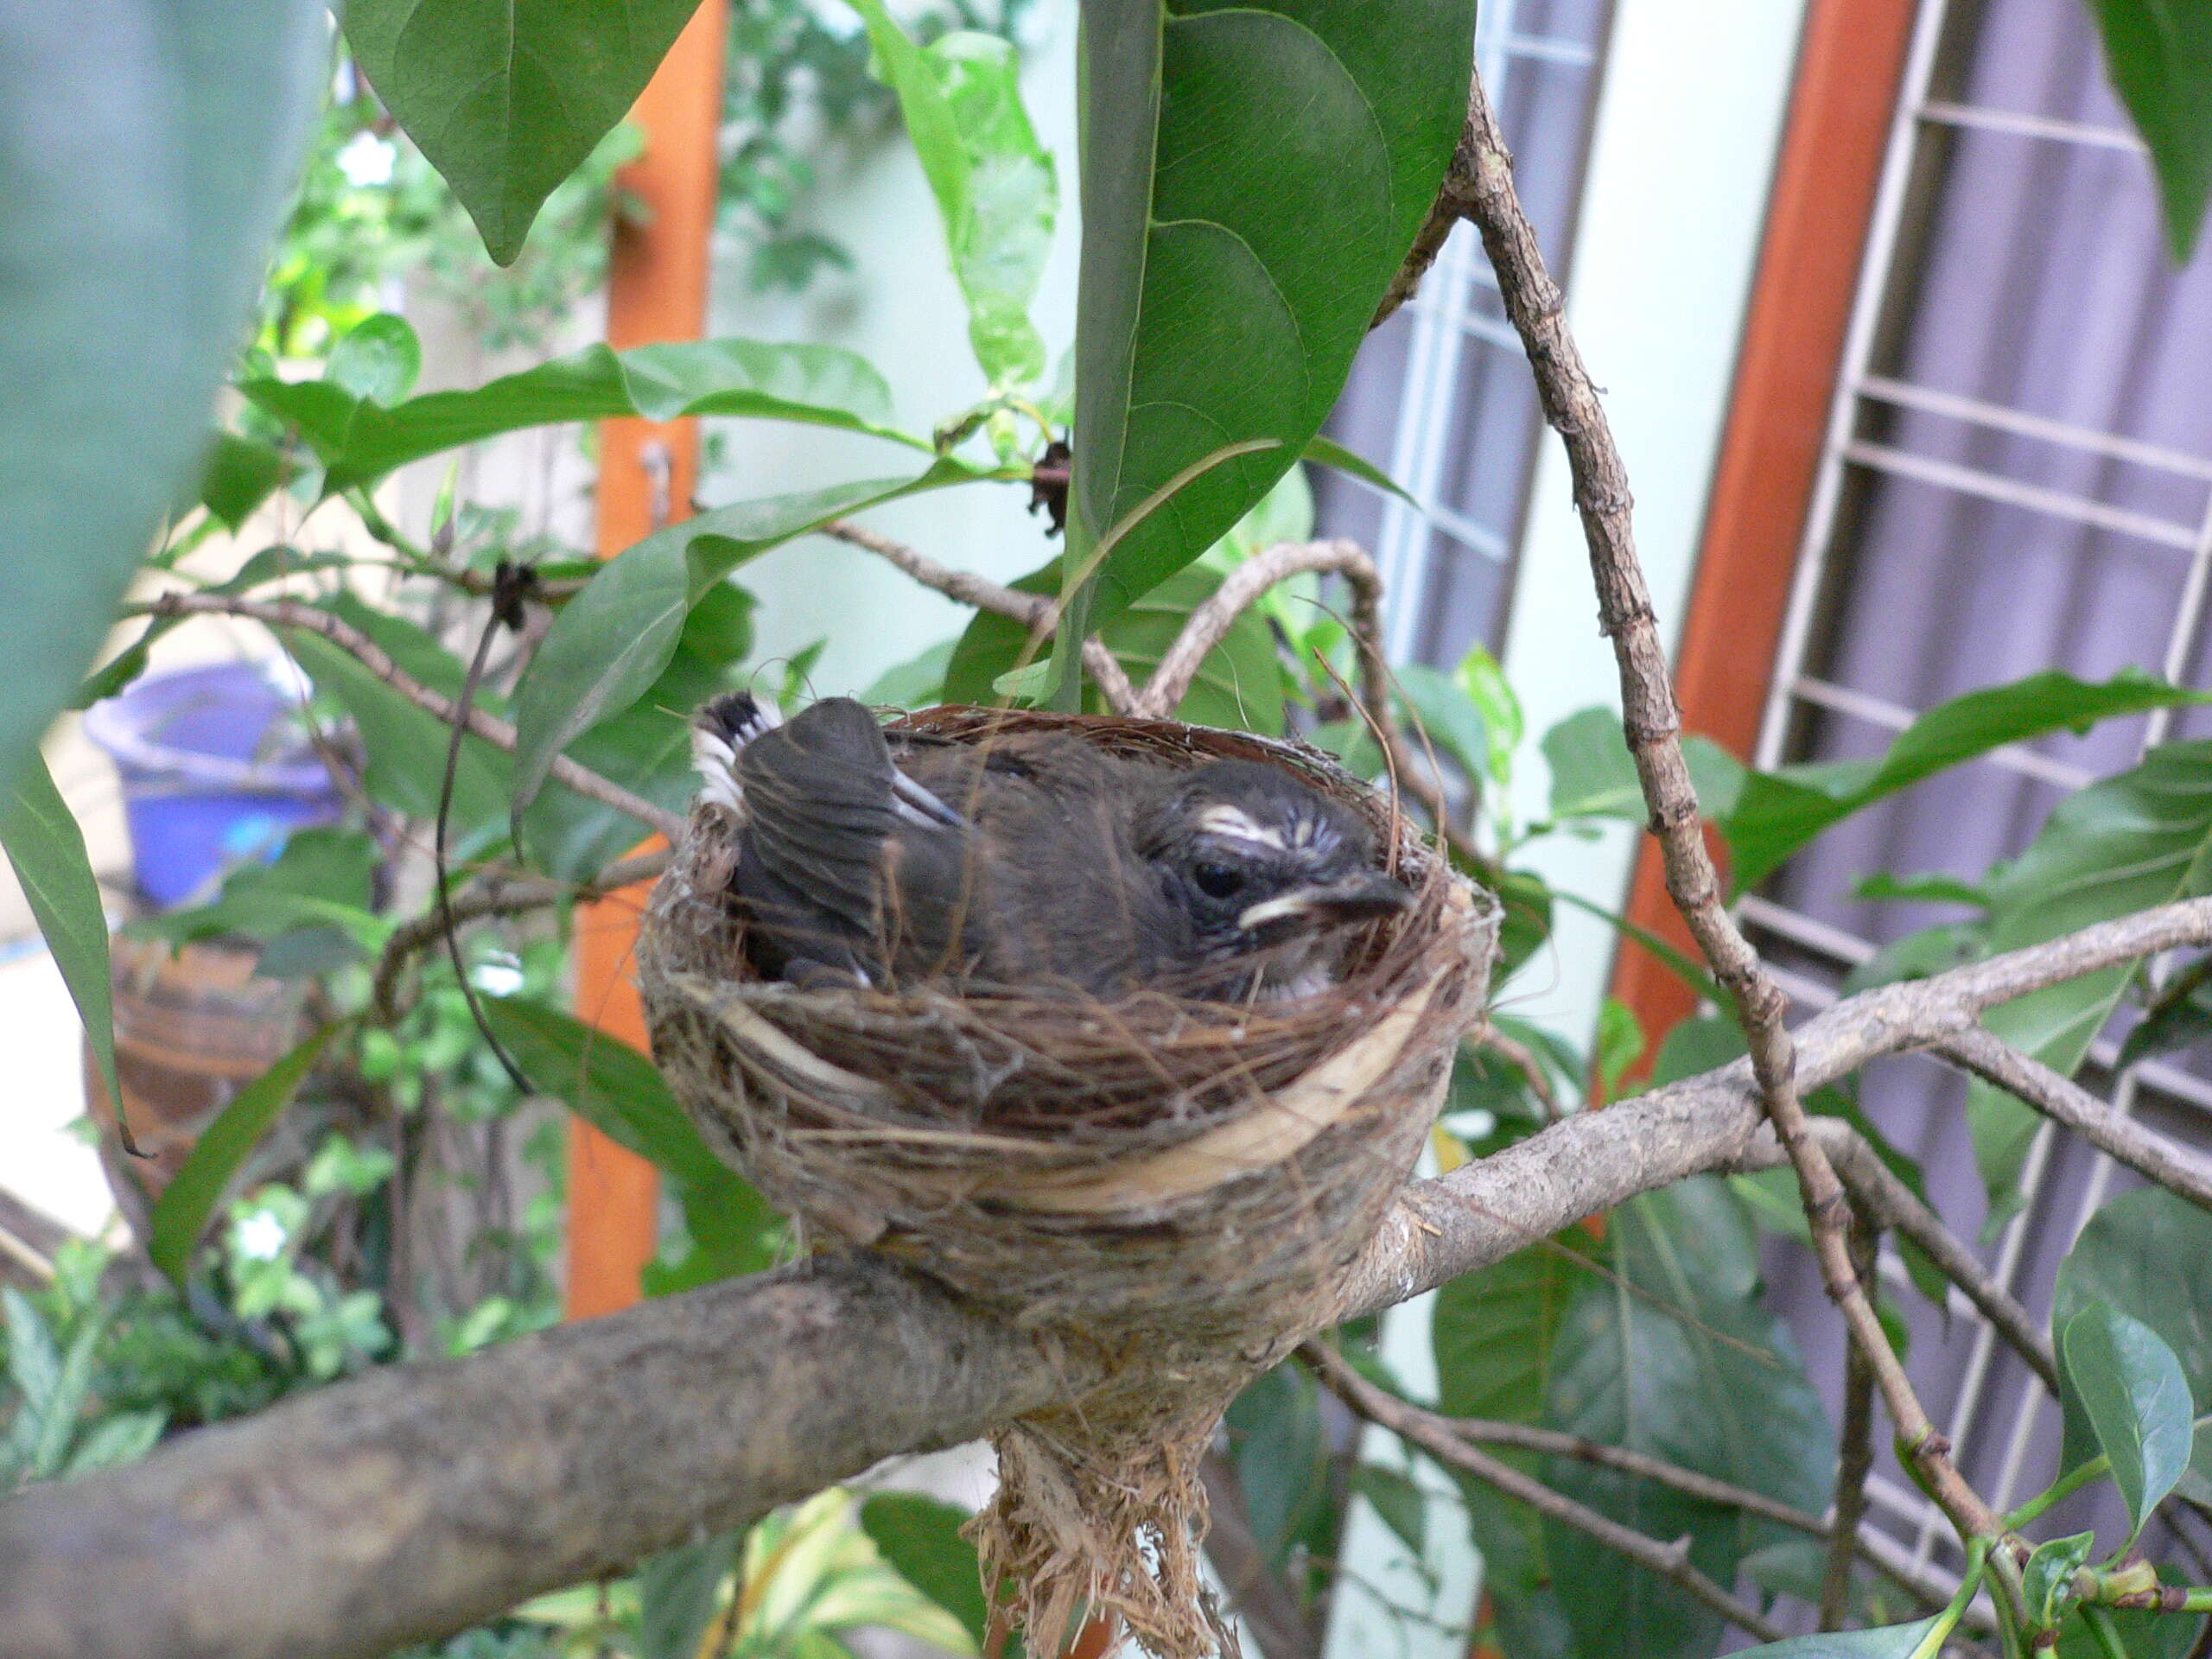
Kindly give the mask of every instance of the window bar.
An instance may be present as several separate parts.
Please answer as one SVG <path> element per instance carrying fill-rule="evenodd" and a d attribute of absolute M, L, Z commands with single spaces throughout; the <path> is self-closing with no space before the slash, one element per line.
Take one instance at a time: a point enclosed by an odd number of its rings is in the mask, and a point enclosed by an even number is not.
<path fill-rule="evenodd" d="M 1857 389 L 1864 397 L 2053 443 L 2200 480 L 2212 480 L 2212 461 L 2183 451 L 2019 411 L 1981 399 L 1912 385 L 1887 376 L 1868 375 L 1859 379 Z"/>
<path fill-rule="evenodd" d="M 2024 483 L 1970 467 L 1864 441 L 1851 441 L 1843 447 L 1843 458 L 1851 463 L 2006 505 L 2034 511 L 2186 551 L 2194 550 L 2199 536 L 2194 528 L 2075 495 Z"/>
<path fill-rule="evenodd" d="M 2121 130 L 2034 114 L 1964 105 L 1945 100 L 1923 101 L 1917 112 L 1921 120 L 1942 125 L 2074 143 L 2090 147 L 2145 153 L 2145 146 L 2133 133 Z"/>
<path fill-rule="evenodd" d="M 1910 160 L 1920 131 L 1913 112 L 1926 100 L 1948 0 L 1923 0 L 1908 54 L 1862 261 L 1841 364 L 1781 643 L 1754 761 L 1768 770 L 1778 764 L 1787 730 L 1789 687 L 1802 664 L 1814 609 L 1823 581 L 1844 475 L 1840 454 L 1856 413 L 1857 386 L 1866 376 L 1906 202 Z"/>

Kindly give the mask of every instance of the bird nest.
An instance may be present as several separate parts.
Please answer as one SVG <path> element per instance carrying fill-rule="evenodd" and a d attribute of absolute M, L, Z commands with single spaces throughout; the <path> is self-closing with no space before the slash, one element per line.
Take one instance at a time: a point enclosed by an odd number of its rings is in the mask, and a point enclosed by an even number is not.
<path fill-rule="evenodd" d="M 639 958 L 657 1062 L 714 1145 L 793 1221 L 803 1242 L 868 1245 L 918 1268 L 976 1302 L 1084 1353 L 1085 1371 L 1110 1380 L 1000 1434 L 1001 1493 L 979 1525 L 987 1570 L 1014 1583 L 1033 1649 L 1046 1653 L 1078 1605 L 1117 1610 L 1153 1651 L 1177 1659 L 1208 1651 L 1222 1633 L 1201 1600 L 1192 1543 L 1204 1516 L 1195 1466 L 1224 1406 L 1245 1382 L 1337 1314 L 1335 1289 L 1411 1170 L 1440 1102 L 1458 1042 L 1480 1017 L 1497 925 L 1496 902 L 1456 875 L 1389 804 L 1311 749 L 1243 734 L 1123 718 L 942 708 L 902 717 L 899 728 L 964 743 L 1052 726 L 1122 754 L 1185 768 L 1224 757 L 1276 765 L 1360 814 L 1414 903 L 1356 940 L 1338 983 L 1297 1001 L 1225 1003 L 1142 991 L 1109 1002 L 1052 988 L 804 989 L 752 975 L 730 890 L 738 828 L 720 807 L 696 809 L 650 911 Z"/>

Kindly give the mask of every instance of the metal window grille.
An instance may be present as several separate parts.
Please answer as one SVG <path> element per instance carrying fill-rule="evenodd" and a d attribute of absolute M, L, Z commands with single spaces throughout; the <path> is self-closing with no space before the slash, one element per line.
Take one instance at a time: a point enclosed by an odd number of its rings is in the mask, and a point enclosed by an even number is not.
<path fill-rule="evenodd" d="M 2101 678 L 2130 664 L 2202 684 L 2208 666 L 2204 600 L 2212 563 L 2212 382 L 2202 365 L 2212 333 L 2212 258 L 2176 271 L 2163 250 L 2150 169 L 2104 82 L 2101 55 L 2079 0 L 1923 0 L 1911 47 L 1758 758 L 1762 765 L 1875 754 L 1919 711 L 1961 692 L 2050 667 Z M 1818 1007 L 1882 944 L 1960 912 L 1857 899 L 1852 880 L 1870 870 L 1935 871 L 1970 878 L 2024 849 L 2062 794 L 2134 764 L 2145 747 L 2202 724 L 2158 715 L 2006 750 L 1925 785 L 1832 832 L 1742 909 L 1802 1007 Z M 1914 1380 L 1977 1484 L 2002 1509 L 2036 1490 L 2055 1472 L 2059 1417 L 2038 1386 L 1958 1296 L 1945 1317 L 1908 1294 Z M 2097 1205 L 2133 1177 L 2045 1124 L 2024 1167 L 2020 1210 L 1988 1245 L 1993 1270 L 2034 1313 L 2047 1313 L 2055 1268 Z M 1863 1103 L 1885 1130 L 1922 1161 L 1939 1209 L 1973 1217 L 1981 1193 L 1962 1119 L 1963 1082 L 1923 1058 L 1883 1061 L 1866 1077 Z M 2120 1108 L 2202 1145 L 2212 1137 L 2212 1068 L 2157 1062 L 2118 1071 L 2109 1032 L 2084 1077 Z M 1870 1487 L 1877 1522 L 1914 1561 L 1955 1568 L 1947 1527 L 1886 1457 Z M 1777 1282 L 1817 1376 L 1834 1388 L 1842 1340 L 1806 1257 L 1777 1260 Z"/>
<path fill-rule="evenodd" d="M 1457 226 L 1414 299 L 1373 335 L 1359 359 L 1332 429 L 1337 436 L 1377 460 L 1428 512 L 1334 474 L 1317 480 L 1319 516 L 1327 533 L 1346 535 L 1373 549 L 1390 593 L 1389 650 L 1399 660 L 1454 661 L 1477 641 L 1495 646 L 1502 632 L 1541 429 L 1540 415 L 1518 340 L 1504 317 L 1489 264 L 1469 226 Z M 1585 167 L 1611 0 L 1489 0 L 1478 10 L 1477 58 L 1516 162 L 1516 180 L 1554 268 L 1562 269 Z"/>

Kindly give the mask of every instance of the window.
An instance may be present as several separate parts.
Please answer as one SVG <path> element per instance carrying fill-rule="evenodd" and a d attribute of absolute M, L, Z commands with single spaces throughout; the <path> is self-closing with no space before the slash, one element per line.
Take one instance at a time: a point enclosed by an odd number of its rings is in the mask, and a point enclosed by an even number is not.
<path fill-rule="evenodd" d="M 1470 226 L 1457 226 L 1416 296 L 1366 342 L 1331 428 L 1334 435 L 1377 462 L 1430 511 L 1425 516 L 1396 499 L 1336 474 L 1317 480 L 1319 516 L 1325 534 L 1347 536 L 1374 551 L 1390 594 L 1389 647 L 1395 658 L 1452 663 L 1477 641 L 1496 646 L 1502 630 L 1541 427 L 1540 412 L 1518 340 L 1504 317 L 1488 263 Z M 1555 271 L 1562 271 L 1580 195 L 1609 8 L 1608 0 L 1488 0 L 1477 15 L 1477 58 L 1516 162 L 1517 185 Z"/>
<path fill-rule="evenodd" d="M 2212 258 L 2176 271 L 2163 249 L 2150 170 L 2105 84 L 2100 52 L 2079 0 L 1923 0 L 1758 757 L 1762 764 L 1868 756 L 1923 709 L 1967 690 L 2052 667 L 2100 679 L 2131 664 L 2202 684 L 2209 670 L 2203 601 L 2212 560 L 2212 385 L 2199 365 L 2212 328 Z M 1973 877 L 2024 848 L 2063 793 L 2134 764 L 2146 745 L 2212 725 L 2156 715 L 2006 751 L 1923 785 L 1823 836 L 1743 912 L 1800 1004 L 1828 1002 L 1843 975 L 1884 944 L 1959 912 L 1856 899 L 1850 883 L 1870 870 Z M 1948 1322 L 1912 1297 L 1911 1374 L 1973 1481 L 2002 1510 L 2055 1472 L 2056 1409 L 1965 1305 Z M 1996 1274 L 2037 1316 L 2048 1311 L 2052 1274 L 2086 1217 L 2126 1173 L 2045 1127 L 2027 1159 L 2020 1211 L 1989 1249 Z M 1923 1166 L 1936 1207 L 1955 1219 L 1981 1207 L 1958 1077 L 1923 1059 L 1885 1061 L 1866 1074 L 1864 1101 L 1873 1118 Z M 2095 1049 L 2084 1081 L 2173 1135 L 2212 1141 L 2212 1085 L 2185 1066 L 2152 1062 L 2115 1076 L 2111 1040 Z M 1924 1561 L 1949 1544 L 1929 1505 L 1888 1460 L 1870 1485 L 1875 1516 L 1902 1549 Z M 1832 1382 L 1841 1364 L 1834 1319 L 1801 1319 L 1815 1376 Z M 1785 1292 L 1801 1311 L 1826 1306 L 1815 1276 L 1801 1260 Z"/>

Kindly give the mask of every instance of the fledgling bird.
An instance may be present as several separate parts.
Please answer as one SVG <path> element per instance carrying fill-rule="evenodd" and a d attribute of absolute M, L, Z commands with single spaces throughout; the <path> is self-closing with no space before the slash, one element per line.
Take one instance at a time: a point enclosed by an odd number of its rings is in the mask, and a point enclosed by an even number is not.
<path fill-rule="evenodd" d="M 1147 986 L 1205 998 L 1310 995 L 1334 980 L 1351 925 L 1395 913 L 1410 899 L 1402 885 L 1374 867 L 1374 836 L 1358 817 L 1274 766 L 1222 760 L 1187 770 L 1109 753 L 1067 732 L 1009 733 L 972 746 L 880 728 L 868 708 L 847 697 L 819 701 L 785 723 L 748 693 L 731 693 L 710 702 L 695 716 L 692 743 L 706 798 L 734 814 L 743 830 L 731 890 L 749 917 L 748 949 L 757 971 L 803 985 L 910 986 L 926 982 L 1109 996 Z"/>

